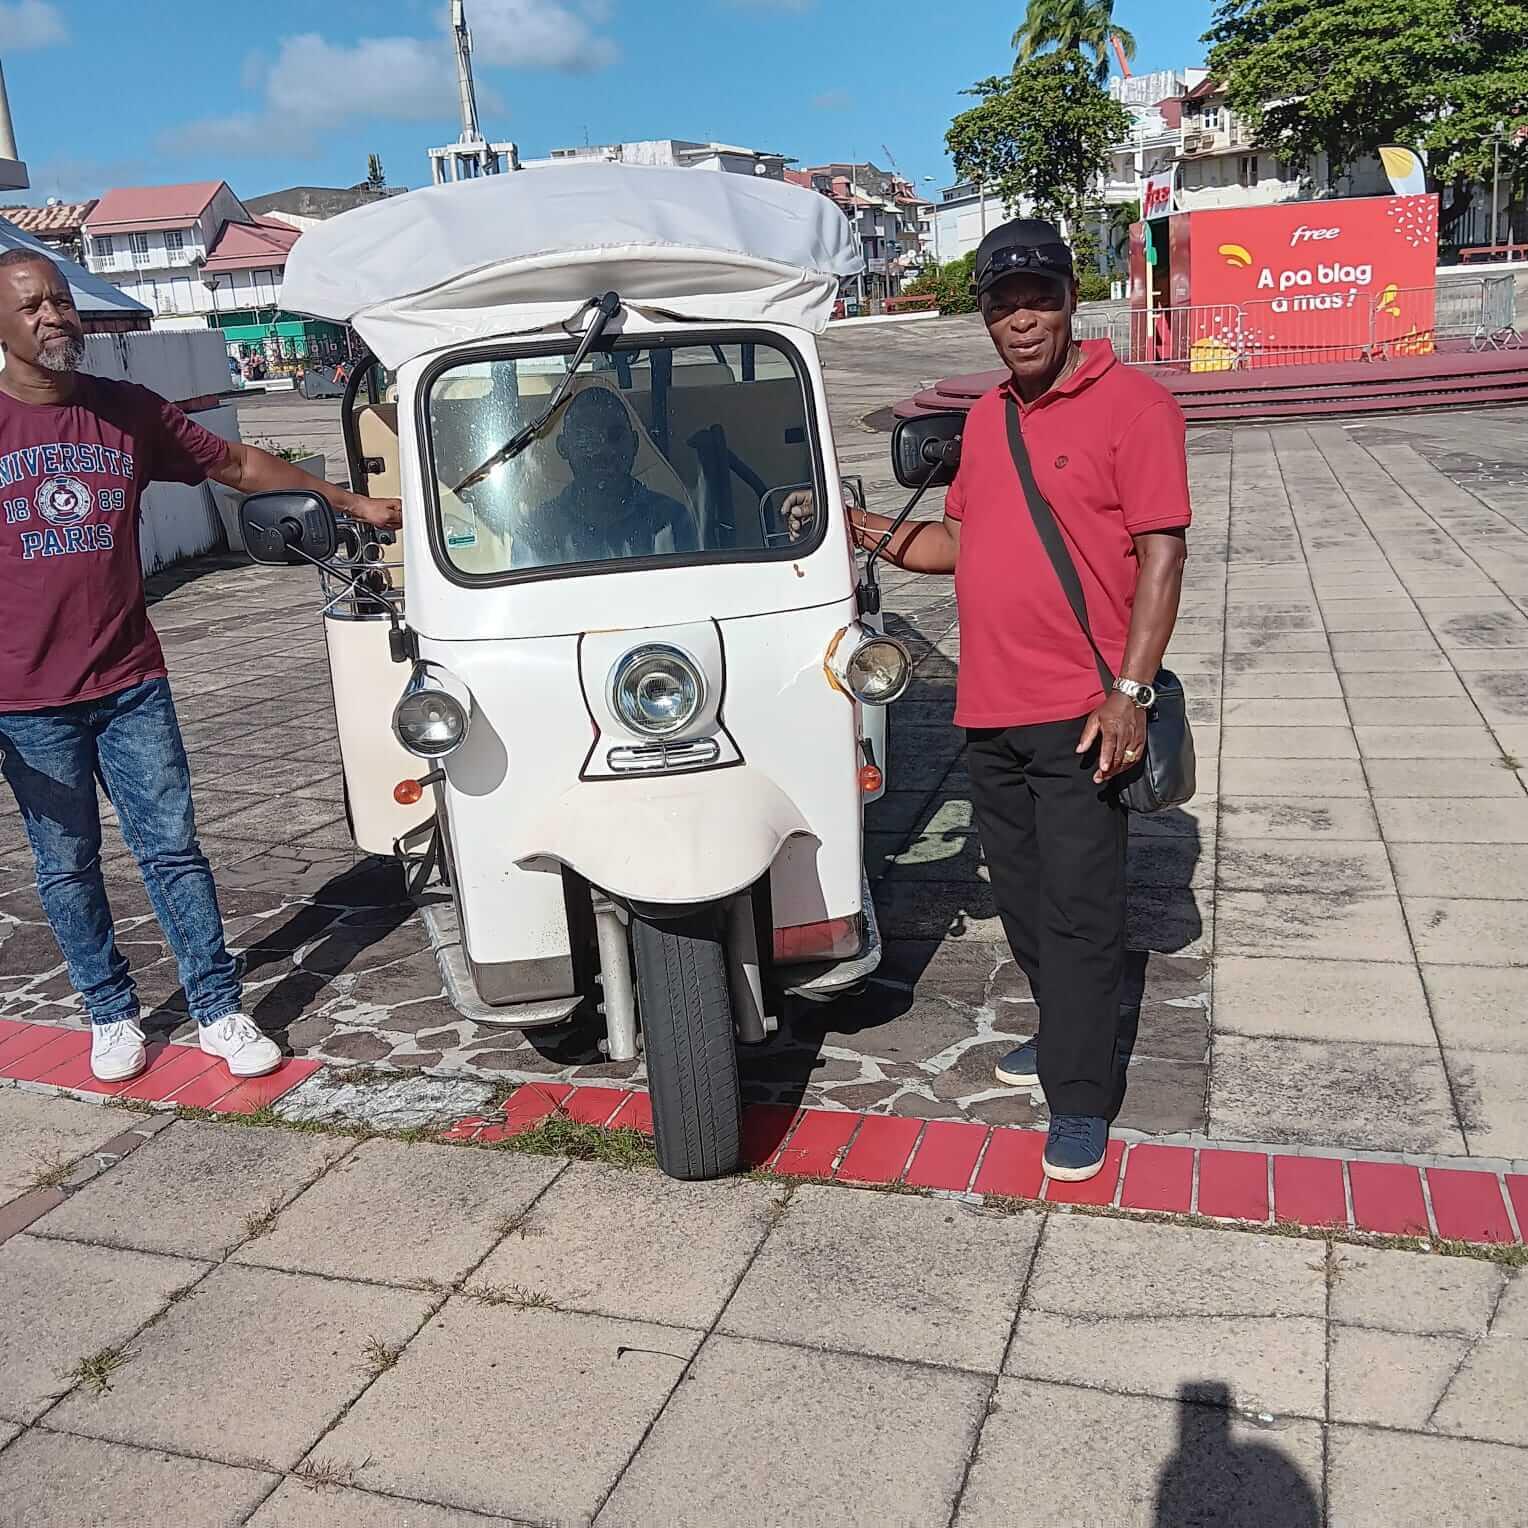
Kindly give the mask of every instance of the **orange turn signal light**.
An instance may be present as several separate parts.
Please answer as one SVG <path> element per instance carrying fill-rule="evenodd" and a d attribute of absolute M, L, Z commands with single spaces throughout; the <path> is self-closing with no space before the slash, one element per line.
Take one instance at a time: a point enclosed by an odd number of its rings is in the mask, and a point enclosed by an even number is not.
<path fill-rule="evenodd" d="M 883 782 L 883 773 L 876 765 L 866 764 L 859 770 L 859 781 L 862 792 L 866 794 L 874 794 L 882 788 Z"/>
<path fill-rule="evenodd" d="M 423 787 L 417 779 L 404 779 L 395 786 L 393 793 L 394 800 L 401 806 L 410 806 L 420 801 L 424 793 Z"/>

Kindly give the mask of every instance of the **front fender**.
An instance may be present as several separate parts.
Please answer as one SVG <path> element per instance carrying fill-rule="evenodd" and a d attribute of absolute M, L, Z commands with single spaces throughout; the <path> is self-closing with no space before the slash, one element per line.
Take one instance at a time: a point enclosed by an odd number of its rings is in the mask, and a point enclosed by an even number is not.
<path fill-rule="evenodd" d="M 559 861 L 605 892 L 635 901 L 670 905 L 712 902 L 746 890 L 770 868 L 787 839 L 813 836 L 795 803 L 767 776 L 747 765 L 681 775 L 581 782 L 558 798 L 532 826 L 524 841 L 535 846 L 516 861 L 524 868 L 545 858 Z"/>

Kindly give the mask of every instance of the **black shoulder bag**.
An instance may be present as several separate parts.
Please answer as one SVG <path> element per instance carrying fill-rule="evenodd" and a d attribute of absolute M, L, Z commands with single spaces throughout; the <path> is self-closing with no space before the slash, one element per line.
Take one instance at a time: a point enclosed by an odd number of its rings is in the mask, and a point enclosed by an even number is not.
<path fill-rule="evenodd" d="M 1193 739 L 1187 718 L 1184 688 L 1176 675 L 1162 667 L 1154 679 L 1155 703 L 1148 713 L 1144 757 L 1135 767 L 1119 776 L 1122 803 L 1130 810 L 1149 814 L 1185 803 L 1196 790 L 1196 761 Z M 1037 484 L 1023 437 L 1017 404 L 1010 396 L 1006 400 L 1006 422 L 1009 445 L 1035 529 L 1053 567 L 1068 602 L 1091 649 L 1106 696 L 1113 692 L 1115 678 L 1093 637 L 1079 576 L 1052 510 Z"/>

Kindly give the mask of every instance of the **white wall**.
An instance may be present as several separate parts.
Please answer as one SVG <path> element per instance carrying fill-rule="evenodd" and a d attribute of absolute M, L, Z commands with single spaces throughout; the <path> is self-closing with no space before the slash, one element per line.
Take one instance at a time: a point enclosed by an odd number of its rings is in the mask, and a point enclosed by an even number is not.
<path fill-rule="evenodd" d="M 228 391 L 227 345 L 218 331 L 87 335 L 85 370 L 95 375 L 137 382 L 176 402 Z M 141 558 L 145 573 L 156 571 L 184 558 L 206 552 L 221 544 L 222 530 L 209 487 L 155 483 L 142 496 Z M 229 404 L 196 413 L 195 421 L 225 439 L 238 440 L 237 409 Z"/>
<path fill-rule="evenodd" d="M 84 369 L 93 374 L 140 383 L 175 402 L 229 391 L 229 376 L 226 343 L 220 331 L 203 329 L 198 331 L 103 334 L 87 335 L 87 357 Z"/>

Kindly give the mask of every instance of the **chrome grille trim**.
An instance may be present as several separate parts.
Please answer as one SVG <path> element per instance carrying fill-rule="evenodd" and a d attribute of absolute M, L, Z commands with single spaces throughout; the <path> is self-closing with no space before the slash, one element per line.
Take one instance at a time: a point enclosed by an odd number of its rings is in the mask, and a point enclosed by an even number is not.
<path fill-rule="evenodd" d="M 607 753 L 606 764 L 612 773 L 657 773 L 672 770 L 698 768 L 717 763 L 720 756 L 720 746 L 715 737 L 676 742 L 659 742 L 648 745 L 614 747 Z"/>

